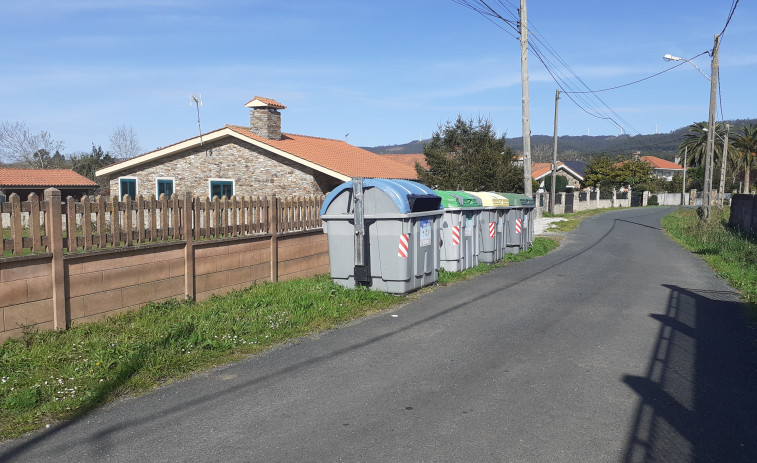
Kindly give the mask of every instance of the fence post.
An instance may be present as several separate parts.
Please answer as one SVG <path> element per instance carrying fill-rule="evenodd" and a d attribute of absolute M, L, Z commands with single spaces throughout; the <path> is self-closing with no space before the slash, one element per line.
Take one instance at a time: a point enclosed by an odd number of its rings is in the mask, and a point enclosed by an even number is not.
<path fill-rule="evenodd" d="M 271 282 L 278 282 L 278 242 L 279 216 L 279 204 L 278 199 L 274 193 L 269 200 L 268 218 L 269 226 L 271 253 L 271 260 L 270 264 L 271 276 Z"/>
<path fill-rule="evenodd" d="M 181 234 L 185 242 L 184 258 L 185 264 L 185 297 L 194 301 L 195 299 L 195 264 L 193 248 L 193 240 L 194 236 L 193 223 L 193 202 L 192 193 L 187 191 L 184 197 L 184 204 L 183 213 L 181 221 Z M 179 226 L 178 222 L 175 226 Z"/>
<path fill-rule="evenodd" d="M 62 215 L 61 192 L 54 188 L 47 188 L 44 193 L 44 197 L 46 204 L 45 222 L 46 232 L 49 242 L 48 252 L 52 253 L 51 273 L 52 287 L 53 321 L 54 329 L 64 329 L 67 327 L 66 312 L 66 302 L 63 259 Z"/>

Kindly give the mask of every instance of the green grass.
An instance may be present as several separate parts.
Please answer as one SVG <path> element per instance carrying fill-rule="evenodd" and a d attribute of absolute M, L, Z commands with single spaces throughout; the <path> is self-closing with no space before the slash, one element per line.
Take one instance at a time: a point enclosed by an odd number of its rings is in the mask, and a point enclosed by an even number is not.
<path fill-rule="evenodd" d="M 523 261 L 532 258 L 542 256 L 546 254 L 559 246 L 559 241 L 555 239 L 540 237 L 536 237 L 532 247 L 526 252 L 522 252 L 518 254 L 506 254 L 504 258 L 496 263 L 491 264 L 485 263 L 481 263 L 477 266 L 460 272 L 449 272 L 442 269 L 439 274 L 438 284 L 443 286 L 470 279 L 478 275 L 490 272 L 496 268 L 505 266 L 510 263 Z"/>
<path fill-rule="evenodd" d="M 26 328 L 23 337 L 0 344 L 0 440 L 12 438 L 55 422 L 80 416 L 116 398 L 143 393 L 163 384 L 215 366 L 236 360 L 284 341 L 327 329 L 369 313 L 399 304 L 406 298 L 360 288 L 347 289 L 333 283 L 328 274 L 316 277 L 285 282 L 260 284 L 201 302 L 171 301 L 150 304 L 139 310 L 118 315 L 100 322 L 77 325 L 68 330 L 36 332 Z M 495 264 L 483 264 L 460 273 L 440 272 L 439 284 L 448 285 L 514 262 L 543 255 L 558 246 L 557 240 L 537 238 L 529 252 L 512 255 Z"/>
<path fill-rule="evenodd" d="M 53 422 L 78 416 L 118 397 L 147 391 L 164 382 L 185 377 L 191 373 L 234 360 L 285 340 L 332 327 L 337 324 L 398 303 L 403 298 L 364 289 L 349 290 L 335 284 L 326 276 L 272 284 L 261 284 L 199 303 L 172 301 L 149 305 L 139 311 L 122 314 L 102 322 L 78 325 L 66 331 L 26 332 L 22 338 L 9 340 L 0 347 L 0 439 L 11 438 Z"/>
<path fill-rule="evenodd" d="M 723 278 L 733 287 L 740 291 L 745 300 L 751 304 L 752 316 L 756 315 L 754 309 L 757 302 L 757 240 L 753 237 L 749 237 L 727 227 L 729 212 L 728 208 L 721 210 L 713 207 L 711 219 L 707 222 L 700 220 L 695 210 L 689 209 L 682 209 L 663 218 L 662 225 L 666 233 L 687 249 L 699 255 Z"/>

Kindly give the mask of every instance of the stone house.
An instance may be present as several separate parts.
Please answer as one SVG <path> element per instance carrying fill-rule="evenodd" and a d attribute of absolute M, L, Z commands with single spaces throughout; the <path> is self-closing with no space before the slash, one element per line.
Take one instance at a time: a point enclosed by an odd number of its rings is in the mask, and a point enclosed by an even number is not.
<path fill-rule="evenodd" d="M 244 105 L 250 109 L 250 126 L 230 125 L 112 165 L 97 171 L 96 176 L 107 178 L 111 193 L 121 198 L 128 193 L 131 197 L 190 192 L 197 196 L 257 196 L 322 195 L 353 177 L 417 179 L 415 171 L 412 167 L 337 140 L 281 132 L 281 111 L 287 107 L 274 100 L 257 96 Z"/>

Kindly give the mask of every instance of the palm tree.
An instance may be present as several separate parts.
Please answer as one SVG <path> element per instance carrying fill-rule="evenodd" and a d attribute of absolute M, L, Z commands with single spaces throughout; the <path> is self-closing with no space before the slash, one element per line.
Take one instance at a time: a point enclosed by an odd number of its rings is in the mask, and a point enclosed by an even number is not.
<path fill-rule="evenodd" d="M 683 135 L 684 140 L 680 145 L 678 149 L 679 156 L 683 157 L 684 153 L 687 152 L 688 158 L 688 165 L 692 167 L 697 167 L 704 164 L 706 158 L 707 144 L 707 122 L 698 122 L 689 126 L 689 132 Z M 726 129 L 723 124 L 716 123 L 714 127 L 716 136 L 716 141 L 714 145 L 713 160 L 713 166 L 717 166 L 722 158 L 723 144 L 717 142 L 719 136 L 722 141 L 725 137 Z"/>
<path fill-rule="evenodd" d="M 744 169 L 744 192 L 748 194 L 750 191 L 750 170 L 757 167 L 757 124 L 752 124 L 743 126 L 741 132 L 737 138 L 735 144 L 738 151 L 738 156 L 740 167 Z"/>

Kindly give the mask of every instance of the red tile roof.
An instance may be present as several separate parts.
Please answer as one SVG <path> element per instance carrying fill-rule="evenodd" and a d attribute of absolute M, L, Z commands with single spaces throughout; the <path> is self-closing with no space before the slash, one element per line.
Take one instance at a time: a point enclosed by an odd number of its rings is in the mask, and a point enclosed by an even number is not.
<path fill-rule="evenodd" d="M 340 140 L 322 138 L 284 133 L 281 140 L 274 140 L 265 138 L 252 133 L 247 127 L 228 125 L 226 127 L 241 135 L 298 157 L 349 177 L 416 179 L 417 175 L 414 168 L 392 160 L 386 156 L 376 154 L 349 144 Z"/>
<path fill-rule="evenodd" d="M 531 172 L 532 178 L 536 179 L 537 178 L 551 171 L 551 163 L 533 163 L 531 167 Z M 558 168 L 562 163 L 558 161 Z"/>
<path fill-rule="evenodd" d="M 651 164 L 655 169 L 678 170 L 683 170 L 683 166 L 667 160 L 652 156 L 642 156 L 641 159 Z"/>
<path fill-rule="evenodd" d="M 275 100 L 258 96 L 255 96 L 254 98 L 244 105 L 246 106 L 255 101 L 259 101 L 269 106 L 280 109 L 286 109 L 286 106 L 281 103 L 280 103 Z"/>
<path fill-rule="evenodd" d="M 409 166 L 415 168 L 415 164 L 416 162 L 420 164 L 423 169 L 429 169 L 430 167 L 427 162 L 424 154 L 420 153 L 421 154 L 382 154 L 381 156 L 391 159 L 393 161 L 401 163 Z"/>
<path fill-rule="evenodd" d="M 7 187 L 11 186 L 17 187 L 98 187 L 97 183 L 69 169 L 32 169 L 0 168 L 0 186 Z"/>

